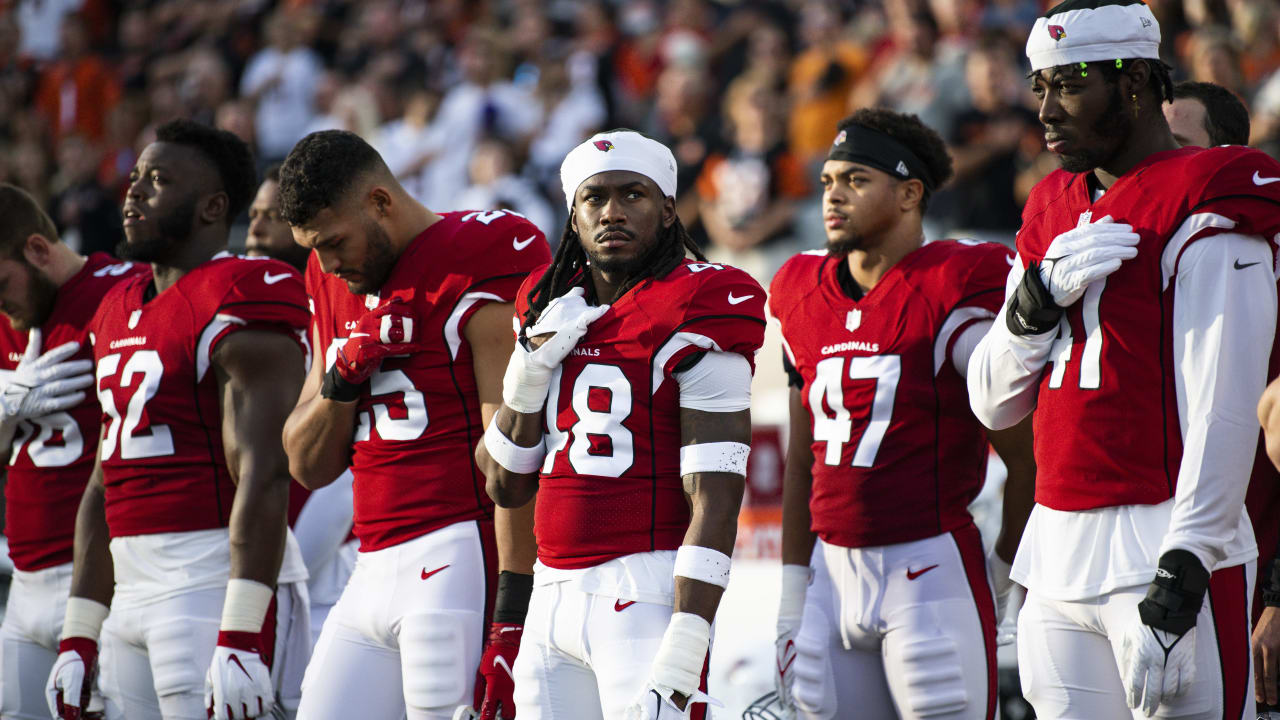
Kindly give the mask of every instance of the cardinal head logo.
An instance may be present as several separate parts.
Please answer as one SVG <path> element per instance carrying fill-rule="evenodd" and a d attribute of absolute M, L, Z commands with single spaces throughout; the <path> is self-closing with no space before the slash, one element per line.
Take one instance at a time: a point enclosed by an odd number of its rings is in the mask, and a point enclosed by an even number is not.
<path fill-rule="evenodd" d="M 1059 41 L 1065 38 L 1066 36 L 1065 28 L 1060 25 L 1048 25 L 1047 29 L 1050 35 L 1055 41 Z"/>
<path fill-rule="evenodd" d="M 603 152 L 607 152 L 615 148 L 611 141 L 607 140 L 597 140 L 599 141 L 594 141 L 593 145 L 599 150 Z"/>
<path fill-rule="evenodd" d="M 845 326 L 847 330 L 851 332 L 855 331 L 860 327 L 861 321 L 861 310 L 857 309 L 852 309 L 847 313 Z"/>

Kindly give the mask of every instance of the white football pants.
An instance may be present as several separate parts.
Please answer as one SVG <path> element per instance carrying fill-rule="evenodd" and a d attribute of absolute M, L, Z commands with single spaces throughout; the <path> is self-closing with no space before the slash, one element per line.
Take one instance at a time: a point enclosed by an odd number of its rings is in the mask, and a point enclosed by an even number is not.
<path fill-rule="evenodd" d="M 150 603 L 122 608 L 113 607 L 103 627 L 100 645 L 100 688 L 106 701 L 107 720 L 207 720 L 204 698 L 205 679 L 217 641 L 226 587 L 193 591 Z M 298 707 L 302 674 L 310 653 L 309 604 L 305 582 L 284 583 L 275 591 L 274 626 L 275 637 L 271 673 L 279 706 L 289 718 Z"/>
<path fill-rule="evenodd" d="M 44 689 L 56 657 L 71 581 L 72 565 L 68 563 L 29 572 L 14 570 L 3 623 L 0 627 L 0 718 L 7 720 L 48 720 L 49 712 Z"/>
<path fill-rule="evenodd" d="M 997 701 L 994 597 L 990 587 L 980 535 L 973 525 L 953 532 L 903 544 L 852 549 L 819 542 L 814 561 L 815 578 L 807 593 L 802 625 L 796 640 L 794 695 L 800 717 L 810 720 L 832 720 L 838 718 L 899 718 L 994 719 Z"/>
<path fill-rule="evenodd" d="M 670 605 L 620 600 L 616 598 L 584 592 L 573 587 L 573 582 L 560 582 L 534 587 L 514 671 L 515 688 L 514 697 L 519 720 L 612 720 L 623 716 L 625 708 L 638 698 L 649 677 L 652 663 L 674 610 Z M 687 716 L 697 720 L 705 717 L 706 703 L 694 704 Z M 705 690 L 706 670 L 704 665 L 703 686 Z"/>
<path fill-rule="evenodd" d="M 476 670 L 481 656 L 489 596 L 489 579 L 496 577 L 496 553 L 490 524 L 466 520 L 392 547 L 358 554 L 354 571 L 340 599 L 329 614 L 305 674 L 299 720 L 398 720 L 406 716 L 411 720 L 449 720 L 459 705 L 471 704 Z"/>
<path fill-rule="evenodd" d="M 1097 598 L 1076 602 L 1051 600 L 1030 591 L 1018 619 L 1018 667 L 1023 695 L 1034 707 L 1038 717 L 1066 720 L 1146 720 L 1141 710 L 1129 710 L 1118 667 L 1121 638 L 1127 626 L 1135 620 L 1138 603 L 1146 596 L 1147 585 L 1116 590 Z M 1195 632 L 1196 674 L 1191 689 L 1170 704 L 1161 703 L 1156 718 L 1252 720 L 1256 717 L 1250 643 L 1250 607 L 1256 564 L 1252 562 L 1215 571 L 1211 577 L 1209 591 L 1201 608 Z"/>

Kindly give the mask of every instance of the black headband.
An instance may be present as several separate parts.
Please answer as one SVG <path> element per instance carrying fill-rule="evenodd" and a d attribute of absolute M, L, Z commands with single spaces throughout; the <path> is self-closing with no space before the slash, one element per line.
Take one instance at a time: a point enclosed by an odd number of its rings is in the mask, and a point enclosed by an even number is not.
<path fill-rule="evenodd" d="M 879 169 L 899 180 L 915 178 L 921 180 L 926 190 L 932 192 L 934 184 L 923 162 L 909 149 L 886 134 L 860 125 L 849 125 L 838 133 L 826 159 L 859 163 Z"/>

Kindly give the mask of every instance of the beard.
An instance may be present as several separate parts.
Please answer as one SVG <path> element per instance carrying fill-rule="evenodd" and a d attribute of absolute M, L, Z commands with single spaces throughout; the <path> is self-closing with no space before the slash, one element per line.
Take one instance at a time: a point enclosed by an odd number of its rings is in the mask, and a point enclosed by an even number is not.
<path fill-rule="evenodd" d="M 377 223 L 371 221 L 366 223 L 366 256 L 360 268 L 360 284 L 348 284 L 348 288 L 353 294 L 362 295 L 376 293 L 386 281 L 395 265 L 397 258 L 392 246 L 389 234 Z"/>
<path fill-rule="evenodd" d="M 662 243 L 660 241 L 646 252 L 629 258 L 608 256 L 592 250 L 584 250 L 592 267 L 602 272 L 612 274 L 618 274 L 628 278 L 637 274 L 654 262 L 658 253 L 662 252 Z M 630 229 L 622 228 L 613 231 L 623 233 L 634 243 L 638 237 Z"/>
<path fill-rule="evenodd" d="M 195 213 L 196 200 L 194 197 L 164 215 L 157 215 L 157 233 L 132 242 L 127 239 L 119 243 L 116 248 L 116 254 L 120 259 L 145 263 L 159 263 L 168 258 L 174 247 L 189 238 Z"/>
<path fill-rule="evenodd" d="M 19 332 L 25 332 L 43 325 L 51 314 L 57 298 L 58 286 L 43 272 L 30 265 L 26 265 L 28 280 L 28 291 L 25 312 L 10 313 L 6 308 L 5 313 L 10 318 L 11 326 Z"/>
<path fill-rule="evenodd" d="M 1117 154 L 1122 144 L 1131 134 L 1134 123 L 1134 117 L 1124 109 L 1122 95 L 1118 86 L 1112 86 L 1112 93 L 1106 110 L 1092 125 L 1090 129 L 1099 141 L 1092 148 L 1083 148 L 1069 155 L 1062 155 L 1060 159 L 1061 167 L 1070 173 L 1084 173 L 1103 166 Z"/>
<path fill-rule="evenodd" d="M 852 234 L 842 238 L 834 239 L 828 238 L 826 245 L 826 250 L 830 255 L 840 257 L 846 256 L 850 253 L 861 248 L 864 243 L 864 237 L 860 234 Z"/>

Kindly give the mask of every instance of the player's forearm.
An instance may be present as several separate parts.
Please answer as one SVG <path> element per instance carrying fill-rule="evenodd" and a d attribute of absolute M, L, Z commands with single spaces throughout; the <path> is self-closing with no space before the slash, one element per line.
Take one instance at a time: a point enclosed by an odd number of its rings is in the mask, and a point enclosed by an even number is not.
<path fill-rule="evenodd" d="M 1056 328 L 1044 334 L 1016 337 L 1007 330 L 1004 317 L 1006 310 L 1002 310 L 988 332 L 975 349 L 969 363 L 966 379 L 971 408 L 980 422 L 988 428 L 999 430 L 1011 427 L 1030 415 L 1036 404 L 1039 380 L 1048 359 L 1056 332 Z"/>
<path fill-rule="evenodd" d="M 230 577 L 253 580 L 271 587 L 275 586 L 283 557 L 286 537 L 289 477 L 277 470 L 241 467 L 229 525 L 231 564 Z"/>
<path fill-rule="evenodd" d="M 809 566 L 817 536 L 811 529 L 810 499 L 812 486 L 811 454 L 808 462 L 789 453 L 784 472 L 782 508 L 782 541 L 781 558 L 783 563 Z"/>
<path fill-rule="evenodd" d="M 744 477 L 727 473 L 696 473 L 684 477 L 685 490 L 691 502 L 691 519 L 682 544 L 686 546 L 698 546 L 717 551 L 727 557 L 731 556 L 736 539 L 737 521 L 744 490 Z M 713 584 L 677 575 L 675 586 L 675 612 L 695 613 L 712 623 L 724 588 Z"/>
<path fill-rule="evenodd" d="M 350 464 L 351 448 L 356 416 L 356 402 L 346 403 L 324 398 L 317 394 L 308 401 L 300 403 L 293 411 L 284 425 L 283 438 L 284 448 L 288 456 L 288 473 L 305 487 L 314 490 L 332 483 Z"/>
<path fill-rule="evenodd" d="M 1172 326 L 1174 341 L 1174 373 L 1181 422 L 1185 430 L 1182 455 L 1169 530 L 1159 550 L 1183 549 L 1192 553 L 1210 570 L 1225 557 L 1225 548 L 1238 527 L 1257 444 L 1256 406 L 1265 384 L 1276 319 L 1276 286 L 1269 270 L 1270 251 L 1261 240 L 1231 235 L 1195 243 L 1183 253 L 1176 282 Z"/>
<path fill-rule="evenodd" d="M 483 437 L 476 450 L 475 459 L 486 479 L 486 492 L 500 508 L 520 508 L 528 505 L 536 493 L 538 485 L 538 469 L 528 472 L 516 472 L 494 459 L 487 445 L 488 440 Z M 526 453 L 533 453 L 535 460 L 538 452 L 529 448 L 541 448 L 543 441 L 542 413 L 519 413 L 504 405 L 498 411 L 487 434 L 492 439 L 493 428 L 518 448 L 506 454 L 523 457 Z M 508 464 L 517 464 L 509 460 Z"/>
<path fill-rule="evenodd" d="M 1258 406 L 1258 417 L 1263 431 L 1266 451 L 1269 458 L 1273 465 L 1280 469 L 1280 377 L 1272 380 L 1264 391 Z"/>
<path fill-rule="evenodd" d="M 499 570 L 531 575 L 537 552 L 537 548 L 533 530 L 536 498 L 517 508 L 496 508 L 494 516 L 496 541 L 498 550 Z"/>
<path fill-rule="evenodd" d="M 1007 563 L 1012 563 L 1034 504 L 1036 466 L 1033 451 L 1032 423 L 1029 417 L 1008 430 L 989 432 L 989 439 L 1006 466 L 1007 476 L 1003 496 L 1001 529 L 994 548 L 998 556 Z"/>
<path fill-rule="evenodd" d="M 73 557 L 73 569 L 70 596 L 90 599 L 109 607 L 114 593 L 114 579 L 113 560 L 109 549 L 110 538 L 105 516 L 105 501 L 100 467 L 96 467 L 81 499 L 76 518 Z"/>

